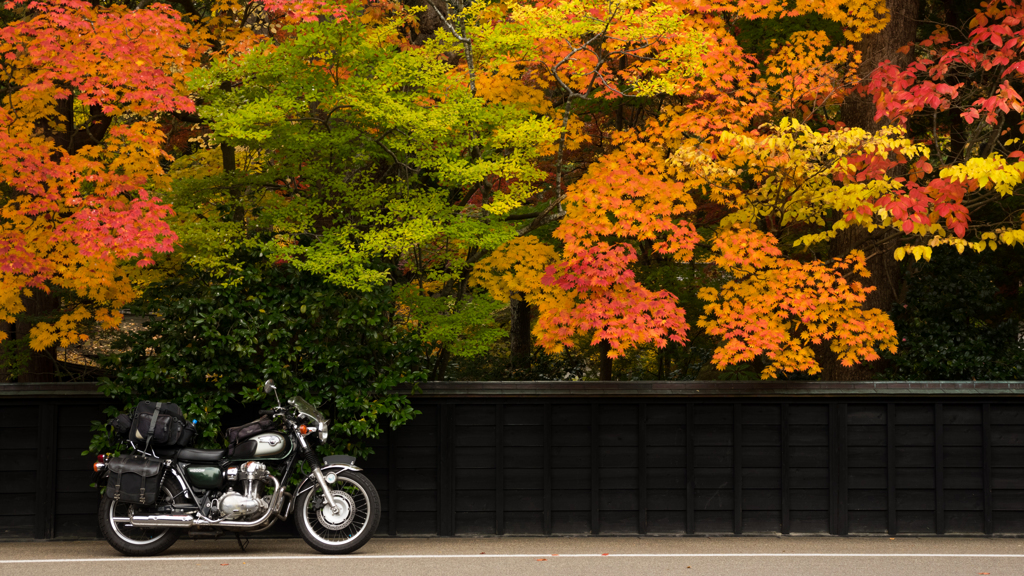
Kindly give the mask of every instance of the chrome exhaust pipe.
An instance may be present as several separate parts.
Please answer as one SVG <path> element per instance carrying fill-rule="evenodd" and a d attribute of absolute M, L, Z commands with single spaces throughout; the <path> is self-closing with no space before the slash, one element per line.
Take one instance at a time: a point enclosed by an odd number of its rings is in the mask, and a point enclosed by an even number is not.
<path fill-rule="evenodd" d="M 113 518 L 112 520 L 118 523 L 125 522 L 134 526 L 143 527 L 166 528 L 187 528 L 192 527 L 195 523 L 195 518 L 191 515 L 154 515 L 140 516 L 142 515 L 123 518 Z"/>
<path fill-rule="evenodd" d="M 126 517 L 113 517 L 112 521 L 116 523 L 125 523 L 135 526 L 151 528 L 181 528 L 204 527 L 243 528 L 256 528 L 266 522 L 280 510 L 283 491 L 278 481 L 272 476 L 268 478 L 274 483 L 274 492 L 270 502 L 268 508 L 260 518 L 250 521 L 211 520 L 202 516 L 197 518 L 191 514 L 175 515 L 141 515 Z"/>

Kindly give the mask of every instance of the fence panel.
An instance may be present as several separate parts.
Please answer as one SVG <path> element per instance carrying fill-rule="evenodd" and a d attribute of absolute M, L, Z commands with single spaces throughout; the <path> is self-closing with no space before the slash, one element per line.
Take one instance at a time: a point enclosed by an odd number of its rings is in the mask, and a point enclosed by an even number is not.
<path fill-rule="evenodd" d="M 413 401 L 422 414 L 405 426 L 370 442 L 376 454 L 361 463 L 382 497 L 381 535 L 783 534 L 1024 534 L 1024 405 L 1019 396 L 999 397 L 977 394 L 830 397 L 751 395 L 723 397 L 689 395 L 666 397 L 637 393 L 618 396 L 562 395 L 421 396 Z M 103 398 L 0 396 L 0 495 L 9 505 L 0 510 L 0 538 L 96 538 L 95 511 L 99 495 L 92 486 L 91 455 L 81 455 L 90 440 L 90 421 L 102 419 Z"/>

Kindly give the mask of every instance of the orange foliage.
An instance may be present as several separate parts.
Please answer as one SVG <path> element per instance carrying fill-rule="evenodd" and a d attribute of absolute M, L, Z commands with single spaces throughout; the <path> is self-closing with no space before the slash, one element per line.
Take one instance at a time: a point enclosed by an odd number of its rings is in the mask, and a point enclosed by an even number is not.
<path fill-rule="evenodd" d="M 863 309 L 861 305 L 872 288 L 846 278 L 852 276 L 869 277 L 862 251 L 854 251 L 845 258 L 836 258 L 830 263 L 814 260 L 802 262 L 784 257 L 772 235 L 736 226 L 720 232 L 713 241 L 714 263 L 733 278 L 720 289 L 706 288 L 701 290 L 700 297 L 709 302 L 698 322 L 709 334 L 723 338 L 725 344 L 715 351 L 714 361 L 721 370 L 730 364 L 764 358 L 763 378 L 776 378 L 779 372 L 806 372 L 813 375 L 821 371 L 813 348 L 828 343 L 844 366 L 878 359 L 877 347 L 895 352 L 897 340 L 893 325 L 886 314 L 876 309 Z"/>

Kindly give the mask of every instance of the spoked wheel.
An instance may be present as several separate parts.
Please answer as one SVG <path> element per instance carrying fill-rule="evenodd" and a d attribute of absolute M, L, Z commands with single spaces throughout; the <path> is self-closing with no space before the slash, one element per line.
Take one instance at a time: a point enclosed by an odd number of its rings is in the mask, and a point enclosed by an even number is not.
<path fill-rule="evenodd" d="M 295 504 L 295 522 L 304 540 L 313 548 L 322 553 L 336 554 L 353 552 L 363 546 L 375 533 L 380 517 L 380 501 L 376 490 L 366 477 L 356 472 L 343 471 L 335 473 L 337 480 L 330 487 L 337 509 L 332 509 L 319 484 L 299 496 Z"/>
<path fill-rule="evenodd" d="M 100 531 L 113 548 L 128 556 L 145 556 L 159 554 L 171 546 L 179 538 L 179 530 L 170 528 L 145 528 L 133 526 L 127 519 L 132 515 L 150 515 L 156 506 L 146 506 L 130 505 L 112 500 L 104 494 L 101 498 L 98 519 Z M 165 484 L 159 504 L 167 504 L 173 502 L 175 496 Z"/>

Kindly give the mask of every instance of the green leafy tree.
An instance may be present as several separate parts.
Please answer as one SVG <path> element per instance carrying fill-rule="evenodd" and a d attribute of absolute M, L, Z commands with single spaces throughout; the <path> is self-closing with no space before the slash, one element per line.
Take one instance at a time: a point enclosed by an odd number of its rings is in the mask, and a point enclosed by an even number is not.
<path fill-rule="evenodd" d="M 141 332 L 127 335 L 117 344 L 122 352 L 106 359 L 106 366 L 117 373 L 115 378 L 104 381 L 99 388 L 119 404 L 108 411 L 131 410 L 141 398 L 177 402 L 189 418 L 197 419 L 197 445 L 207 447 L 222 446 L 222 420 L 232 400 L 267 404 L 260 387 L 265 378 L 273 378 L 283 399 L 298 394 L 320 407 L 333 424 L 326 450 L 365 455 L 370 451 L 360 442 L 378 436 L 386 423 L 396 428 L 416 415 L 406 395 L 426 376 L 422 363 L 425 356 L 418 339 L 404 331 L 394 317 L 394 294 L 385 286 L 366 292 L 339 290 L 318 276 L 285 264 L 271 264 L 251 254 L 229 278 L 216 278 L 209 272 L 187 267 L 175 279 L 153 288 L 151 320 Z M 93 449 L 103 449 L 108 437 L 103 431 L 95 437 Z"/>
<path fill-rule="evenodd" d="M 269 260 L 284 259 L 297 268 L 320 275 L 336 285 L 363 291 L 394 282 L 409 284 L 403 299 L 405 313 L 419 322 L 439 358 L 482 350 L 496 337 L 496 331 L 479 328 L 494 306 L 485 300 L 467 298 L 466 279 L 474 258 L 516 236 L 515 227 L 502 216 L 531 197 L 546 174 L 535 165 L 543 147 L 558 139 L 556 123 L 517 103 L 492 101 L 476 96 L 475 72 L 450 64 L 448 55 L 459 43 L 445 32 L 412 49 L 400 32 L 415 12 L 396 7 L 361 19 L 309 22 L 293 26 L 242 54 L 214 58 L 209 66 L 194 73 L 190 85 L 202 102 L 197 111 L 210 130 L 198 139 L 204 150 L 178 162 L 174 197 L 183 256 L 193 264 L 226 273 L 234 250 L 244 247 L 260 250 Z M 372 264 L 382 259 L 394 265 L 386 270 Z"/>
<path fill-rule="evenodd" d="M 891 314 L 901 337 L 899 354 L 886 356 L 888 367 L 885 376 L 897 380 L 1017 380 L 1024 378 L 1024 343 L 1021 338 L 1023 300 L 1019 285 L 1024 275 L 1024 255 L 1020 249 L 1003 249 L 997 252 L 958 255 L 951 247 L 934 250 L 931 262 L 919 262 L 909 266 L 907 277 L 907 295 L 904 303 L 897 305 Z"/>

